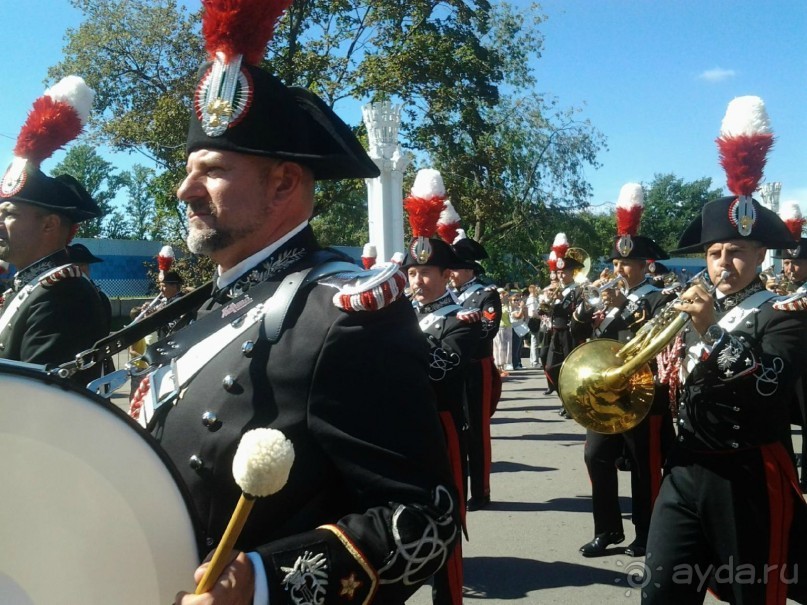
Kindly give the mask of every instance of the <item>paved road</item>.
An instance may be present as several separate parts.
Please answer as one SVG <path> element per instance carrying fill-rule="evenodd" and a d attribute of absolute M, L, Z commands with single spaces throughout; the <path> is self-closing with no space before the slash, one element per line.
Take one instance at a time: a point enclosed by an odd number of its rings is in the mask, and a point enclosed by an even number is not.
<path fill-rule="evenodd" d="M 492 421 L 493 462 L 491 484 L 493 502 L 489 508 L 468 514 L 470 541 L 464 543 L 465 604 L 481 600 L 491 604 L 536 604 L 540 605 L 590 603 L 601 605 L 622 605 L 640 602 L 639 588 L 633 574 L 641 571 L 643 559 L 629 558 L 616 546 L 605 557 L 588 559 L 579 555 L 578 548 L 593 537 L 589 482 L 583 459 L 584 429 L 573 421 L 560 418 L 556 412 L 560 404 L 556 395 L 543 396 L 546 383 L 542 371 L 526 369 L 514 372 L 505 381 L 502 401 Z M 630 511 L 630 490 L 629 473 L 619 473 L 621 510 Z M 430 588 L 424 586 L 408 603 L 415 605 L 431 604 Z M 625 514 L 626 545 L 634 538 L 632 523 Z M 705 603 L 720 603 L 710 596 Z"/>

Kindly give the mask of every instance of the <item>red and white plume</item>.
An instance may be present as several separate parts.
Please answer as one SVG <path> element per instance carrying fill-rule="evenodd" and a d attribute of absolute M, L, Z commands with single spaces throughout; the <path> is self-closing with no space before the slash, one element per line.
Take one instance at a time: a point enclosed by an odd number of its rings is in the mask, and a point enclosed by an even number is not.
<path fill-rule="evenodd" d="M 409 222 L 412 229 L 413 237 L 431 238 L 437 230 L 437 223 L 444 208 L 446 196 L 444 184 L 439 171 L 431 169 L 421 169 L 417 174 L 410 194 L 403 202 L 408 215 Z"/>
<path fill-rule="evenodd" d="M 14 156 L 30 161 L 38 167 L 46 159 L 80 134 L 88 119 L 95 94 L 80 77 L 71 75 L 64 78 L 46 91 L 43 96 L 36 99 L 26 121 L 19 134 L 14 150 Z"/>
<path fill-rule="evenodd" d="M 375 265 L 377 256 L 377 251 L 376 246 L 370 243 L 364 245 L 362 254 L 361 259 L 363 267 L 368 270 L 370 269 Z"/>
<path fill-rule="evenodd" d="M 623 236 L 627 235 L 634 236 L 638 234 L 640 223 L 644 208 L 644 193 L 641 185 L 637 183 L 627 183 L 621 188 L 616 205 L 616 214 L 617 236 Z"/>
<path fill-rule="evenodd" d="M 727 186 L 735 196 L 751 196 L 761 179 L 766 161 L 766 156 L 773 143 L 773 137 L 768 116 L 762 99 L 756 96 L 744 96 L 733 99 L 729 104 L 722 122 L 720 134 L 716 141 L 719 149 L 720 161 L 727 175 Z"/>
<path fill-rule="evenodd" d="M 224 63 L 228 63 L 242 56 L 244 62 L 250 65 L 259 65 L 265 55 L 268 42 L 272 39 L 278 20 L 291 4 L 293 0 L 203 0 L 202 29 L 210 61 L 216 59 L 217 55 Z"/>
<path fill-rule="evenodd" d="M 554 250 L 552 250 L 549 255 L 548 260 L 548 265 L 551 272 L 555 272 L 557 269 L 557 256 Z"/>
<path fill-rule="evenodd" d="M 552 245 L 552 251 L 556 254 L 556 259 L 560 259 L 564 258 L 567 251 L 569 247 L 569 243 L 566 234 L 561 232 L 556 235 Z"/>
<path fill-rule="evenodd" d="M 784 203 L 780 212 L 780 217 L 786 225 L 792 236 L 795 241 L 799 241 L 802 237 L 802 230 L 807 219 L 803 218 L 800 206 L 797 201 L 789 201 Z"/>
<path fill-rule="evenodd" d="M 160 275 L 164 275 L 164 273 L 170 270 L 175 259 L 175 254 L 173 248 L 167 245 L 162 247 L 157 257 L 158 267 Z"/>
<path fill-rule="evenodd" d="M 446 200 L 444 208 L 440 215 L 437 224 L 437 231 L 442 240 L 451 245 L 453 244 L 458 237 L 458 233 L 460 224 L 460 217 L 450 200 Z"/>

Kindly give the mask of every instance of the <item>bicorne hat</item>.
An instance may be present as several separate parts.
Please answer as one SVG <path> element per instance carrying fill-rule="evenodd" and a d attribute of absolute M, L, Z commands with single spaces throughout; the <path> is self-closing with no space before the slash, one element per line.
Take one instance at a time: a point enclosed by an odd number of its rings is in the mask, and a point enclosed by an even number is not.
<path fill-rule="evenodd" d="M 18 136 L 14 150 L 14 157 L 0 182 L 0 200 L 27 203 L 64 216 L 74 223 L 101 216 L 101 210 L 82 185 L 70 175 L 47 176 L 41 171 L 40 166 L 42 162 L 80 134 L 88 119 L 95 92 L 79 76 L 66 76 L 36 100 Z"/>
<path fill-rule="evenodd" d="M 102 262 L 104 260 L 92 254 L 88 248 L 82 244 L 77 243 L 67 246 L 68 255 L 71 261 L 82 264 L 92 264 Z"/>
<path fill-rule="evenodd" d="M 562 232 L 556 234 L 552 246 L 552 250 L 555 255 L 555 262 L 556 270 L 569 270 L 573 271 L 578 269 L 582 269 L 584 265 L 574 258 L 566 255 L 570 247 L 566 234 Z"/>
<path fill-rule="evenodd" d="M 310 168 L 316 179 L 367 178 L 378 177 L 380 171 L 351 130 L 317 95 L 305 89 L 287 86 L 276 77 L 259 67 L 278 20 L 290 4 L 292 0 L 208 0 L 204 2 L 203 30 L 209 62 L 202 67 L 195 93 L 186 146 L 187 154 L 202 148 L 232 151 L 292 161 Z"/>
<path fill-rule="evenodd" d="M 627 183 L 621 188 L 616 206 L 616 216 L 617 234 L 609 260 L 620 259 L 635 259 L 639 260 L 656 259 L 666 259 L 670 256 L 652 239 L 638 234 L 641 219 L 644 209 L 644 194 L 642 186 L 637 183 Z"/>
<path fill-rule="evenodd" d="M 713 243 L 735 240 L 746 240 L 755 241 L 768 248 L 794 248 L 798 245 L 784 223 L 777 214 L 761 205 L 752 195 L 761 179 L 766 159 L 766 155 L 773 143 L 769 119 L 762 100 L 755 96 L 737 97 L 729 103 L 717 141 L 721 163 L 727 175 L 727 185 L 733 195 L 717 199 L 704 205 L 700 216 L 689 224 L 679 240 L 675 253 L 689 253 L 702 252 Z"/>
<path fill-rule="evenodd" d="M 450 244 L 439 237 L 434 237 L 438 232 L 438 223 L 445 208 L 446 194 L 442 177 L 438 170 L 422 169 L 417 174 L 410 194 L 404 202 L 413 236 L 402 264 L 403 269 L 413 266 L 435 266 L 445 269 L 460 268 L 461 263 Z"/>
<path fill-rule="evenodd" d="M 785 259 L 807 259 L 807 238 L 802 237 L 802 233 L 803 227 L 806 221 L 803 217 L 799 203 L 796 201 L 789 201 L 784 203 L 780 211 L 779 216 L 784 222 L 790 232 L 793 239 L 800 244 L 794 248 L 788 249 L 779 249 L 773 254 L 774 258 Z"/>

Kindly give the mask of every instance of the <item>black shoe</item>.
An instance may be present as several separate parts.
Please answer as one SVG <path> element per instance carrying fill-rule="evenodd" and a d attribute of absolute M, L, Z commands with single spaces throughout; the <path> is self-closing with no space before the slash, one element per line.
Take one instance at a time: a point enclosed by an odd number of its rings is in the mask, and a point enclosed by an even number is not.
<path fill-rule="evenodd" d="M 592 541 L 584 545 L 579 549 L 584 557 L 594 557 L 606 554 L 608 545 L 619 544 L 623 542 L 625 538 L 624 533 L 620 532 L 606 532 L 597 535 Z"/>
<path fill-rule="evenodd" d="M 554 393 L 556 389 L 549 387 L 544 391 L 543 395 L 550 395 Z"/>
<path fill-rule="evenodd" d="M 557 414 L 563 418 L 569 418 L 569 415 L 567 410 L 563 407 L 562 407 L 558 410 Z"/>
<path fill-rule="evenodd" d="M 466 510 L 470 511 L 474 511 L 482 509 L 488 506 L 492 502 L 489 496 L 479 498 L 473 497 L 469 499 L 466 506 Z"/>
<path fill-rule="evenodd" d="M 629 556 L 634 557 L 641 557 L 645 556 L 646 552 L 646 541 L 637 538 L 629 545 L 624 549 L 624 553 Z"/>

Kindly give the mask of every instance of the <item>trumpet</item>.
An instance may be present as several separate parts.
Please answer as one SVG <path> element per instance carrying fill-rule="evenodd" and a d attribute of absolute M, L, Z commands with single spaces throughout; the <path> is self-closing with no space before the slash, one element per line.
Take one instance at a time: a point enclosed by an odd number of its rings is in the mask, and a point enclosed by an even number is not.
<path fill-rule="evenodd" d="M 619 434 L 637 426 L 649 412 L 654 396 L 654 379 L 649 363 L 689 322 L 690 314 L 675 309 L 674 305 L 682 301 L 679 297 L 670 302 L 638 331 L 632 340 L 625 344 L 609 339 L 596 339 L 579 346 L 570 353 L 561 367 L 558 387 L 559 395 L 571 417 L 587 429 L 604 434 Z M 707 285 L 704 270 L 690 280 L 689 284 L 702 283 L 711 294 L 730 273 L 724 271 L 714 285 Z"/>
<path fill-rule="evenodd" d="M 630 289 L 627 280 L 621 274 L 617 274 L 615 277 L 598 286 L 591 284 L 586 284 L 582 286 L 583 297 L 586 305 L 596 309 L 601 309 L 606 306 L 603 300 L 603 292 L 617 288 L 625 297 Z"/>
<path fill-rule="evenodd" d="M 790 278 L 789 276 L 783 273 L 776 273 L 775 269 L 771 267 L 759 273 L 758 276 L 767 289 L 782 295 L 787 295 L 795 293 L 798 287 Z"/>

